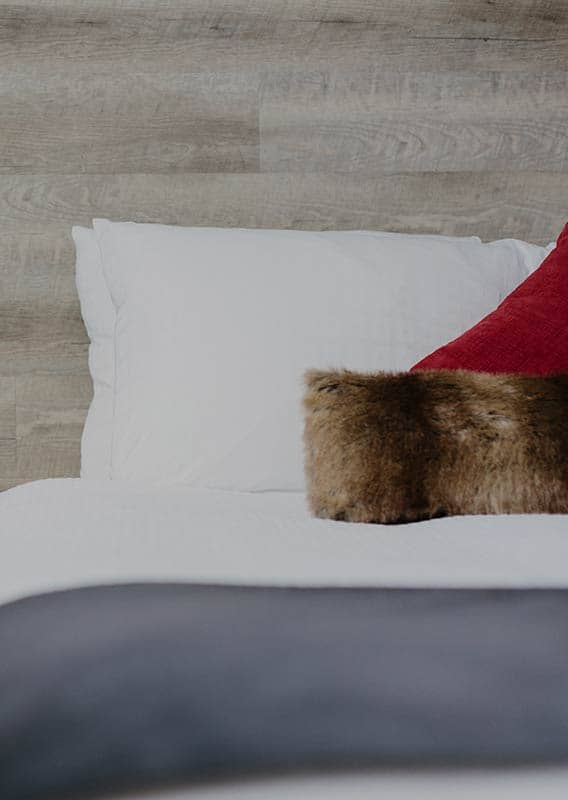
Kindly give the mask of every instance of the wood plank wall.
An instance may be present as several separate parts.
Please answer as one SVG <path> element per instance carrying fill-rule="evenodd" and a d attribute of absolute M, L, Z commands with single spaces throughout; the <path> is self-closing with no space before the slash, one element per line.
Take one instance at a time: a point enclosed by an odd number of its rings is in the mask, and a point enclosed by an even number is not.
<path fill-rule="evenodd" d="M 552 240 L 568 216 L 568 2 L 562 0 L 145 0 L 18 0 L 0 3 L 0 489 L 38 477 L 78 475 L 80 434 L 91 392 L 86 363 L 87 344 L 74 287 L 70 224 L 88 224 L 93 216 L 187 224 L 303 228 L 366 228 L 518 237 L 537 242 Z"/>

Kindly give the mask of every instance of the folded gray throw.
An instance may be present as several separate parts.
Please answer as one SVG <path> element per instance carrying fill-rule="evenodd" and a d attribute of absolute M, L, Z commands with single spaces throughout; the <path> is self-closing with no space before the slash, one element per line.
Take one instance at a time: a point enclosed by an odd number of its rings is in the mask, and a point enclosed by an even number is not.
<path fill-rule="evenodd" d="M 568 756 L 568 591 L 297 589 L 153 584 L 88 588 L 33 597 L 0 608 L 0 797 L 4 800 L 59 799 L 197 778 L 276 769 L 416 763 L 458 764 L 566 760 Z"/>

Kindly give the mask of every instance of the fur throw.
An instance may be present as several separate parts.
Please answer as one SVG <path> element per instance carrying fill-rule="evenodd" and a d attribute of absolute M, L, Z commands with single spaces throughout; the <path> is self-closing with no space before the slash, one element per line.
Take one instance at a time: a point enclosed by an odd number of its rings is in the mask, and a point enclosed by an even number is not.
<path fill-rule="evenodd" d="M 410 522 L 448 515 L 532 513 L 568 513 L 568 375 L 537 377 L 518 375 L 496 375 L 459 371 L 420 371 L 412 373 L 367 375 L 346 371 L 311 371 L 306 374 L 305 413 L 305 465 L 309 503 L 315 516 L 357 522 L 392 523 Z"/>

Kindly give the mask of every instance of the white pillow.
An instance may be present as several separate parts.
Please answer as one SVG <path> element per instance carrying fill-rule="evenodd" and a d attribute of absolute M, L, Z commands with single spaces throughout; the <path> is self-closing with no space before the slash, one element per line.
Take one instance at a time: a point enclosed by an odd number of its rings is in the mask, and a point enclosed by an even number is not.
<path fill-rule="evenodd" d="M 483 245 L 479 239 L 358 232 L 315 232 L 188 228 L 94 220 L 108 287 L 116 310 L 114 416 L 107 384 L 114 367 L 110 353 L 92 365 L 95 386 L 99 384 L 85 434 L 83 473 L 95 478 L 94 460 L 90 450 L 96 437 L 102 477 L 108 476 L 101 450 L 112 442 L 110 476 L 114 479 L 139 480 L 155 484 L 184 483 L 192 486 L 241 490 L 303 490 L 300 399 L 302 372 L 309 367 L 349 367 L 357 370 L 406 369 L 433 349 L 467 329 L 490 311 L 540 263 L 547 250 L 510 239 Z M 108 349 L 112 327 L 106 308 L 103 346 Z M 108 417 L 113 416 L 111 436 L 108 431 Z M 96 339 L 95 325 L 87 323 Z M 99 430 L 93 435 L 96 416 Z"/>
<path fill-rule="evenodd" d="M 76 226 L 71 229 L 76 251 L 76 280 L 82 314 L 90 341 L 89 354 L 89 367 L 93 383 L 94 392 L 83 432 L 81 450 L 81 477 L 94 479 L 109 478 L 111 469 L 111 443 L 113 419 L 114 385 L 114 330 L 116 314 L 105 280 L 98 243 L 93 230 Z"/>

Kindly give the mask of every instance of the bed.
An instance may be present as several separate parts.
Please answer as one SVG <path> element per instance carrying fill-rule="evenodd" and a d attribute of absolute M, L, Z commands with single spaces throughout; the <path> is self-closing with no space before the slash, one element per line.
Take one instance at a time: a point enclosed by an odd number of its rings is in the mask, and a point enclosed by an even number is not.
<path fill-rule="evenodd" d="M 0 743 L 0 795 L 10 800 L 95 796 L 101 799 L 378 797 L 565 797 L 568 786 L 565 690 L 568 515 L 461 516 L 397 526 L 340 523 L 310 517 L 291 448 L 281 490 L 265 469 L 245 477 L 228 457 L 214 482 L 180 469 L 185 453 L 176 447 L 188 432 L 174 408 L 155 421 L 156 441 L 144 454 L 115 436 L 110 474 L 100 477 L 102 439 L 92 419 L 93 355 L 76 291 L 72 226 L 98 226 L 110 255 L 120 220 L 214 229 L 256 229 L 267 240 L 285 230 L 329 232 L 339 260 L 353 241 L 361 246 L 358 274 L 364 274 L 367 256 L 362 243 L 383 230 L 439 257 L 437 237 L 506 242 L 492 251 L 496 269 L 514 249 L 515 272 L 502 272 L 493 302 L 470 260 L 471 319 L 459 310 L 464 328 L 475 322 L 545 258 L 567 217 L 568 15 L 564 2 L 497 3 L 383 2 L 176 2 L 20 0 L 0 6 L 0 210 L 0 616 Z M 185 769 L 160 761 L 160 742 L 130 739 L 133 756 L 104 774 L 102 739 L 111 740 L 112 724 L 73 762 L 97 709 L 73 705 L 81 695 L 85 653 L 112 671 L 108 630 L 141 631 L 137 646 L 162 627 L 179 643 L 172 591 L 197 604 L 203 619 L 219 601 L 228 609 L 250 604 L 233 621 L 264 619 L 255 646 L 286 633 L 261 616 L 273 604 L 273 617 L 294 620 L 289 633 L 327 648 L 349 639 L 361 665 L 371 660 L 366 616 L 394 605 L 396 610 L 374 634 L 392 646 L 390 676 L 402 694 L 417 682 L 426 648 L 419 632 L 432 630 L 455 664 L 468 663 L 469 704 L 424 684 L 422 734 L 407 751 L 353 746 L 358 728 L 334 709 L 343 739 L 328 743 L 325 718 L 301 755 L 284 746 L 263 762 L 270 735 L 233 763 L 230 738 L 216 744 L 218 758 Z M 333 685 L 304 682 L 306 727 L 329 698 L 347 696 L 374 707 L 362 673 L 345 668 Z M 286 696 L 283 676 L 296 674 L 275 662 L 273 683 L 259 679 L 262 660 L 252 646 L 244 674 L 253 684 L 249 701 L 270 700 L 279 720 L 299 699 L 298 688 Z M 428 733 L 468 719 L 486 702 L 504 727 L 482 735 L 487 751 L 467 737 L 427 749 Z M 454 332 L 451 326 L 430 342 L 431 319 L 425 316 L 420 334 L 388 368 L 406 368 Z M 389 626 L 413 619 L 407 641 L 423 643 L 409 673 L 396 669 L 397 637 L 388 638 Z M 308 654 L 297 639 L 272 643 L 298 653 L 299 675 L 309 675 Z M 172 678 L 167 709 L 146 709 L 149 721 L 169 718 L 177 684 Z M 130 617 L 133 606 L 164 610 L 150 631 L 151 613 Z M 91 623 L 101 634 L 94 652 L 81 637 Z M 60 681 L 59 653 L 70 652 L 69 681 Z M 127 690 L 98 709 L 111 720 Z M 237 669 L 240 650 L 225 654 L 227 680 Z M 119 409 L 126 424 L 135 417 L 124 392 Z M 364 603 L 340 622 L 341 601 Z M 319 247 L 323 240 L 298 236 L 296 248 Z M 176 364 L 155 353 L 155 363 L 175 376 Z M 217 619 L 213 642 L 233 640 Z M 149 675 L 132 672 L 147 698 Z M 485 675 L 490 691 L 483 699 L 475 680 Z M 279 438 L 265 437 L 266 464 Z M 156 391 L 144 411 L 151 424 Z M 427 288 L 417 282 L 416 307 Z M 325 757 L 312 747 L 323 736 Z M 385 696 L 374 719 L 384 719 Z M 489 657 L 476 663 L 475 646 Z M 495 680 L 512 672 L 510 686 Z M 375 729 L 365 741 L 383 741 Z M 236 726 L 233 743 L 245 734 Z"/>
<path fill-rule="evenodd" d="M 133 793 L 127 797 L 374 797 L 449 796 L 459 790 L 465 798 L 486 790 L 496 797 L 562 796 L 567 780 L 565 768 L 566 516 L 449 517 L 395 528 L 310 519 L 302 493 L 236 493 L 171 487 L 160 489 L 84 480 L 58 479 L 32 483 L 5 493 L 0 500 L 2 563 L 0 634 L 5 648 L 0 670 L 4 706 L 0 718 L 0 769 L 5 797 L 108 796 L 105 787 L 154 787 L 154 793 Z M 304 739 L 299 735 L 298 718 L 317 728 Z M 326 732 L 340 730 L 339 740 L 326 741 Z M 221 717 L 206 721 L 214 708 Z"/>

